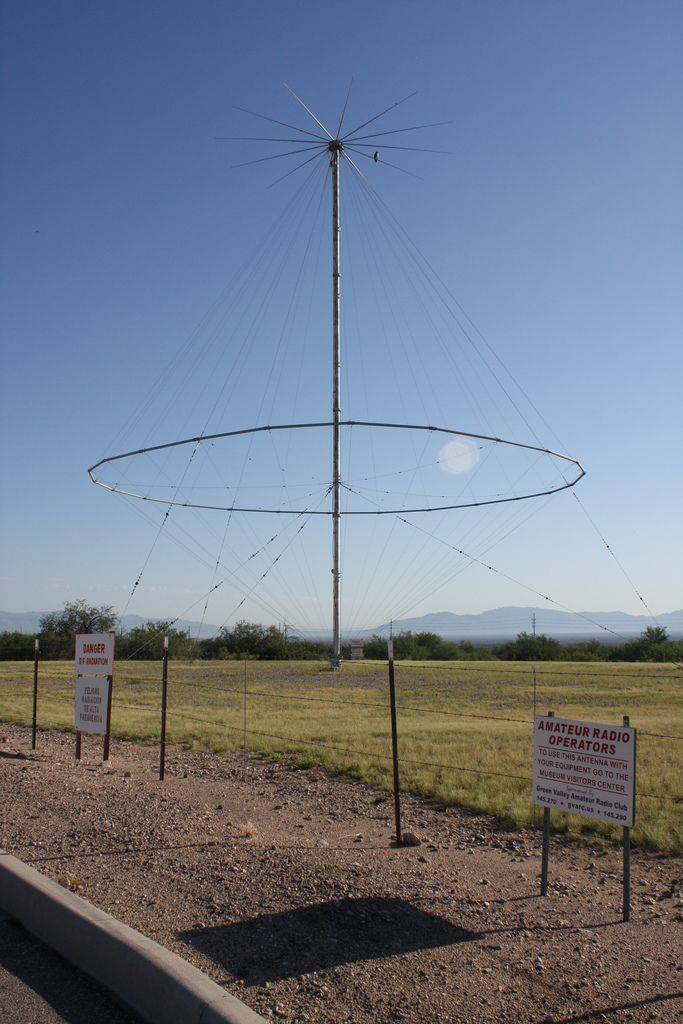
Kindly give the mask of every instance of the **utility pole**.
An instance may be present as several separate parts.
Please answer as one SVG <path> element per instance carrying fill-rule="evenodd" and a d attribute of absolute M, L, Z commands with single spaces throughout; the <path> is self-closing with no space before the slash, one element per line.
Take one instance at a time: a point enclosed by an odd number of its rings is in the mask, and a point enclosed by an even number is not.
<path fill-rule="evenodd" d="M 533 637 L 536 638 L 536 615 L 535 611 L 532 615 L 532 629 Z"/>
<path fill-rule="evenodd" d="M 341 440 L 340 424 L 341 414 L 341 286 L 340 247 L 340 159 L 344 144 L 338 139 L 332 139 L 328 145 L 331 156 L 333 204 L 332 233 L 333 265 L 332 272 L 333 294 L 333 399 L 332 403 L 333 427 L 333 514 L 332 518 L 333 532 L 333 563 L 332 567 L 333 585 L 332 601 L 333 607 L 333 638 L 331 664 L 333 669 L 339 670 L 341 666 L 340 607 L 340 532 L 341 506 L 340 502 Z"/>

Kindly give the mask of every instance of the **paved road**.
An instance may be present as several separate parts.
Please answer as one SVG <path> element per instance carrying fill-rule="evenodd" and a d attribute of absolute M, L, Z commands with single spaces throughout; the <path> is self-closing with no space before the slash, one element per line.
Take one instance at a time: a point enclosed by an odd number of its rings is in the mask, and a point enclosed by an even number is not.
<path fill-rule="evenodd" d="M 117 1002 L 114 997 L 28 933 L 20 926 L 0 914 L 0 1021 L 16 1024 L 102 1024 L 142 1024 L 141 1018 Z"/>

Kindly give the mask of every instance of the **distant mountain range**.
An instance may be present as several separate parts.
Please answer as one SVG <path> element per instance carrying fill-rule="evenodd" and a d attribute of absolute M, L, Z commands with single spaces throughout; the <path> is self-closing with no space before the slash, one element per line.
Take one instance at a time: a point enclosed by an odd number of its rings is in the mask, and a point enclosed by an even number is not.
<path fill-rule="evenodd" d="M 656 622 L 648 615 L 633 615 L 619 611 L 591 611 L 572 613 L 546 608 L 509 606 L 488 610 L 481 613 L 460 615 L 445 611 L 393 621 L 394 633 L 430 631 L 449 639 L 495 639 L 515 636 L 522 631 L 532 632 L 534 620 L 536 631 L 559 639 L 600 636 L 606 639 L 610 636 L 600 625 L 629 637 L 637 635 L 646 627 L 658 624 L 666 627 L 672 638 L 683 637 L 683 609 L 658 615 Z M 388 635 L 390 626 L 387 622 L 373 631 L 381 635 Z"/>
<path fill-rule="evenodd" d="M 590 611 L 574 614 L 547 608 L 509 606 L 489 610 L 476 614 L 459 615 L 448 611 L 429 613 L 419 617 L 395 620 L 393 626 L 394 632 L 432 632 L 448 639 L 494 642 L 516 636 L 521 631 L 532 632 L 534 615 L 536 631 L 560 639 L 613 638 L 612 634 L 600 628 L 598 623 L 623 636 L 630 637 L 638 635 L 645 627 L 654 624 L 654 620 L 648 615 L 632 615 L 619 611 Z M 43 612 L 0 612 L 0 632 L 8 631 L 37 632 Z M 683 638 L 683 609 L 658 615 L 657 623 L 667 628 L 672 638 Z M 364 638 L 374 634 L 388 635 L 390 626 L 386 623 L 377 627 L 354 630 L 353 637 Z M 200 622 L 180 619 L 175 627 L 187 631 L 195 638 L 199 635 Z M 126 615 L 121 622 L 125 631 L 143 624 L 149 619 L 136 615 Z M 295 631 L 301 635 L 321 640 L 329 639 L 329 631 L 325 629 Z M 219 627 L 205 622 L 200 630 L 202 638 L 216 636 Z"/>

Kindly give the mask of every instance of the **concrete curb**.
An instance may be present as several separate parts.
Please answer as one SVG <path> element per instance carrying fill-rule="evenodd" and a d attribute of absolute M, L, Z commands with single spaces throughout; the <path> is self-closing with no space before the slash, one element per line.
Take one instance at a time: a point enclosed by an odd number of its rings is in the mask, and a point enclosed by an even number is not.
<path fill-rule="evenodd" d="M 266 1024 L 265 1020 L 185 960 L 112 917 L 12 856 L 0 850 L 0 908 L 20 921 L 26 929 L 108 989 L 152 1024 Z"/>

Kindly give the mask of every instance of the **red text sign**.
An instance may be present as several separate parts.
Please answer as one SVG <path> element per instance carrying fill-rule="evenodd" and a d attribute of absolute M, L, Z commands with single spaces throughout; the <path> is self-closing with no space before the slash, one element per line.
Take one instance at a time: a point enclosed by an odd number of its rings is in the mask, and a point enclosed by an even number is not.
<path fill-rule="evenodd" d="M 114 657 L 114 633 L 102 633 L 98 634 L 80 634 L 76 636 L 75 669 L 77 677 L 87 677 L 104 678 L 113 675 Z"/>

